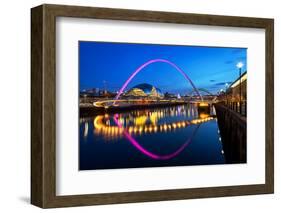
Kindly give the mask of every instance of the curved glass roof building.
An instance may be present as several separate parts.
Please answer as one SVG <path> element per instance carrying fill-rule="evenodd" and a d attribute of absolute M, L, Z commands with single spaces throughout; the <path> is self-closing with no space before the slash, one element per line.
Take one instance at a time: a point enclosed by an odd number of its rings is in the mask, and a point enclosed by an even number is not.
<path fill-rule="evenodd" d="M 126 94 L 126 96 L 144 97 L 148 97 L 161 98 L 164 96 L 161 90 L 151 85 L 146 83 L 141 83 L 143 84 L 139 84 L 131 88 Z"/>

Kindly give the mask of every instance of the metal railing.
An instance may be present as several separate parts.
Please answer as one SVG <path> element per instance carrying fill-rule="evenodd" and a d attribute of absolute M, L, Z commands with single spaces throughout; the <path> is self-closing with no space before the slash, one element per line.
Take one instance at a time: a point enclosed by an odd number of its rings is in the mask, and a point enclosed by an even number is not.
<path fill-rule="evenodd" d="M 240 114 L 241 115 L 246 117 L 247 115 L 247 101 L 237 102 L 223 101 L 225 102 L 222 102 L 224 106 L 225 106 L 230 109 Z"/>

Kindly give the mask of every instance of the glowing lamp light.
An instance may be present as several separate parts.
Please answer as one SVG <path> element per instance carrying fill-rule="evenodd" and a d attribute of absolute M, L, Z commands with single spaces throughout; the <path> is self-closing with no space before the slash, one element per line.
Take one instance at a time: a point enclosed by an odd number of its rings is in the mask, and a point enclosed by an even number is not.
<path fill-rule="evenodd" d="M 239 69 L 243 67 L 245 65 L 241 62 L 238 62 L 236 66 L 238 67 L 236 68 L 240 68 Z"/>
<path fill-rule="evenodd" d="M 199 105 L 199 107 L 205 107 L 209 106 L 209 104 L 205 102 L 200 102 Z"/>
<path fill-rule="evenodd" d="M 205 113 L 202 113 L 199 115 L 200 119 L 205 119 L 209 117 L 209 115 Z"/>

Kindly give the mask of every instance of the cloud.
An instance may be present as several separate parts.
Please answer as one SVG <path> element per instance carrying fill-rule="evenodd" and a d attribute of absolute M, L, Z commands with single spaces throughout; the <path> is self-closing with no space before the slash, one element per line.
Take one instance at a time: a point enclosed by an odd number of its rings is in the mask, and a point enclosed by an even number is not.
<path fill-rule="evenodd" d="M 233 83 L 229 81 L 227 82 L 219 82 L 213 85 L 216 86 L 224 86 L 225 84 L 229 84 Z"/>
<path fill-rule="evenodd" d="M 217 80 L 211 79 L 210 82 L 215 82 Z"/>

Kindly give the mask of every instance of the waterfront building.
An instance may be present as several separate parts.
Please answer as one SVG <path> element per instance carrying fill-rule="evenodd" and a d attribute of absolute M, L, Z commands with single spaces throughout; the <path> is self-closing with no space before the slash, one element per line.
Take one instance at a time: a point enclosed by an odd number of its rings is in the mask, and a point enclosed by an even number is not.
<path fill-rule="evenodd" d="M 226 91 L 227 102 L 228 101 L 235 102 L 239 102 L 239 101 L 243 102 L 246 101 L 247 97 L 247 72 L 244 72 L 241 76 L 241 78 L 239 77 L 232 83 Z M 240 93 L 240 88 L 241 90 L 241 94 Z M 241 96 L 241 100 L 240 98 L 240 94 Z M 241 82 L 241 86 L 240 84 Z"/>
<path fill-rule="evenodd" d="M 247 72 L 244 72 L 241 76 L 236 79 L 233 83 L 229 85 L 225 92 L 221 92 L 218 98 L 218 100 L 233 110 L 241 114 L 246 116 L 247 110 Z"/>
<path fill-rule="evenodd" d="M 152 85 L 145 83 L 141 83 L 143 84 L 139 84 L 133 87 L 127 92 L 126 91 L 125 96 L 138 97 L 156 98 L 163 98 L 164 96 L 161 90 Z"/>

